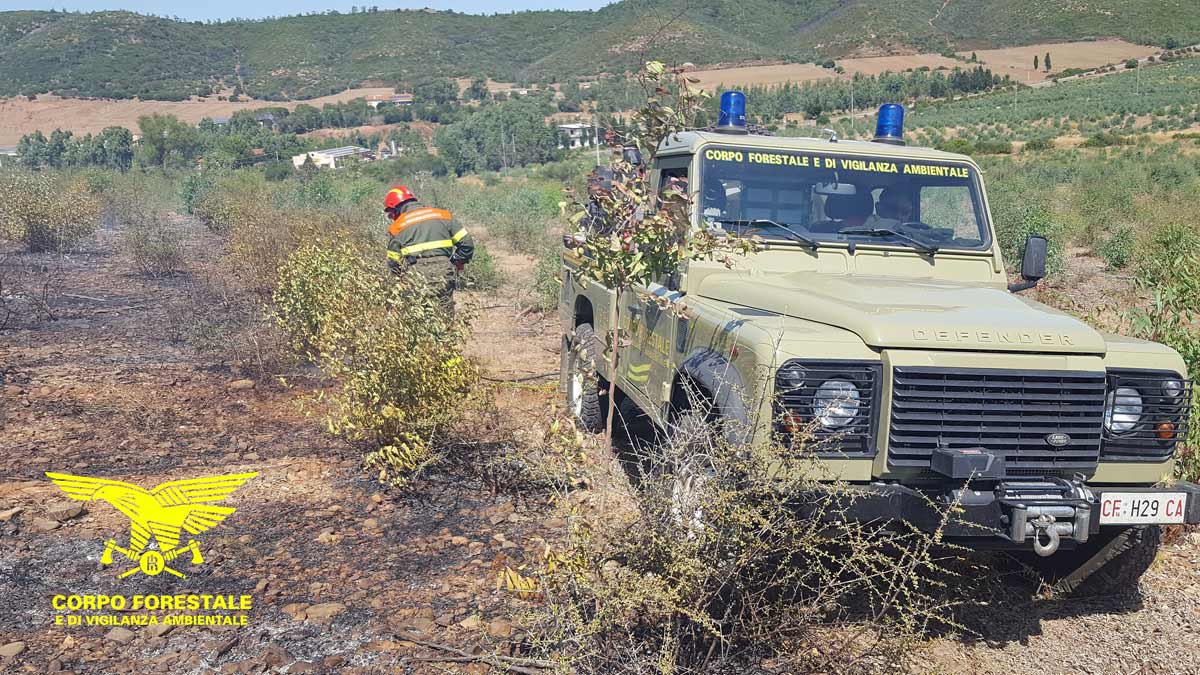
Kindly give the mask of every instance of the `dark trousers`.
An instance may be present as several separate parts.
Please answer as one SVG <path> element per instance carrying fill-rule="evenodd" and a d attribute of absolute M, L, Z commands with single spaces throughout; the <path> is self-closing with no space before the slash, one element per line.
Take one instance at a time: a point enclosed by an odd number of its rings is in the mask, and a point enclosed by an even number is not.
<path fill-rule="evenodd" d="M 453 294 L 456 286 L 457 276 L 456 272 L 446 256 L 433 256 L 412 259 L 406 271 L 419 277 L 421 283 L 425 284 L 437 295 L 440 302 L 450 316 L 454 314 Z"/>

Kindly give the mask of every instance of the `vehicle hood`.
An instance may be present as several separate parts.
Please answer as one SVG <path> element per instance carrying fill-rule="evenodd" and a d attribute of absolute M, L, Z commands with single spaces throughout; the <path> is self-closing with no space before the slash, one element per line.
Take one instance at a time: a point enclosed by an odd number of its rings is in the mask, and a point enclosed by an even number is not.
<path fill-rule="evenodd" d="M 925 279 L 898 279 L 894 277 L 842 276 L 805 272 L 783 275 L 749 275 L 732 272 L 707 276 L 696 293 L 700 296 L 843 328 L 857 334 L 868 346 L 882 348 L 939 349 L 1104 354 L 1107 346 L 1102 335 L 1077 319 L 1046 306 L 1011 293 L 1004 288 Z"/>

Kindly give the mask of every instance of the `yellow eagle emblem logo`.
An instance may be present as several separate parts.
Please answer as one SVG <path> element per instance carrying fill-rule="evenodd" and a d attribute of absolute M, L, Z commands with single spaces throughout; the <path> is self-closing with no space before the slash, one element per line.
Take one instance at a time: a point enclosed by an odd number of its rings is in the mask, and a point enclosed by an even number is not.
<path fill-rule="evenodd" d="M 112 564 L 114 550 L 138 565 L 119 574 L 119 579 L 140 572 L 153 576 L 165 571 L 181 578 L 186 578 L 183 573 L 167 565 L 186 552 L 192 552 L 191 564 L 197 565 L 203 562 L 198 542 L 193 538 L 180 548 L 182 532 L 195 535 L 211 529 L 235 512 L 235 508 L 216 505 L 248 480 L 256 476 L 256 472 L 172 481 L 161 484 L 148 491 L 136 485 L 119 481 L 47 472 L 47 476 L 72 499 L 81 501 L 104 500 L 131 520 L 129 548 L 119 547 L 114 539 L 107 540 L 101 559 L 102 565 Z M 147 548 L 152 537 L 157 544 L 157 550 Z"/>

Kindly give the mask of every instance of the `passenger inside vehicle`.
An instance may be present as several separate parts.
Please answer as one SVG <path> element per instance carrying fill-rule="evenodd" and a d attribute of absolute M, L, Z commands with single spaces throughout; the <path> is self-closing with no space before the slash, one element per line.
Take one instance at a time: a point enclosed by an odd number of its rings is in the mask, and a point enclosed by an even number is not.
<path fill-rule="evenodd" d="M 847 228 L 861 227 L 874 212 L 874 201 L 869 193 L 864 190 L 853 194 L 835 194 L 827 195 L 824 204 L 824 213 L 827 220 L 820 223 L 816 223 L 809 228 L 814 233 L 835 233 Z"/>
<path fill-rule="evenodd" d="M 910 222 L 913 214 L 913 205 L 911 194 L 906 186 L 894 185 L 882 190 L 877 201 L 874 206 L 874 214 L 866 219 L 865 226 L 870 227 L 893 227 L 900 224 Z"/>

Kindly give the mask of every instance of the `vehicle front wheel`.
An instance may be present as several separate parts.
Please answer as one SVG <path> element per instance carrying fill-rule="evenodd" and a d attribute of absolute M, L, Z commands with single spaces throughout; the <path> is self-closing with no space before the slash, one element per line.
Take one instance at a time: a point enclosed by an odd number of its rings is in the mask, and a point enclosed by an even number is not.
<path fill-rule="evenodd" d="M 604 353 L 601 344 L 590 324 L 580 324 L 575 330 L 570 341 L 567 361 L 566 398 L 568 409 L 583 429 L 593 433 L 599 433 L 605 430 L 605 410 L 601 400 L 602 380 L 599 376 L 595 365 Z"/>
<path fill-rule="evenodd" d="M 692 539 L 707 527 L 703 504 L 705 487 L 716 478 L 711 454 L 714 440 L 712 426 L 704 415 L 689 411 L 670 424 L 663 449 L 663 471 L 669 475 L 670 507 L 672 520 Z"/>
<path fill-rule="evenodd" d="M 1136 527 L 1105 529 L 1078 548 L 1041 558 L 1029 554 L 1020 556 L 1020 560 L 1036 572 L 1057 591 L 1075 597 L 1086 597 L 1116 595 L 1136 588 L 1140 579 L 1156 558 L 1161 542 L 1162 532 L 1159 526 Z"/>

